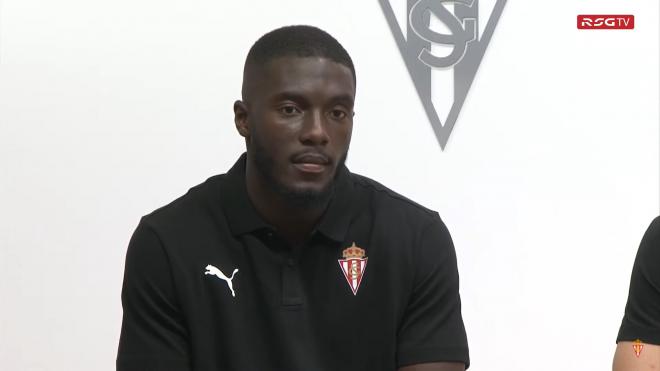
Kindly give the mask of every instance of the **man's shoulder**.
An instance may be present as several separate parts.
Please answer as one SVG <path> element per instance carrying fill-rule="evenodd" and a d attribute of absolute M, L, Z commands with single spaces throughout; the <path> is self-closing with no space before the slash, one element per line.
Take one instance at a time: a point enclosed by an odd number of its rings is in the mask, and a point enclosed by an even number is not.
<path fill-rule="evenodd" d="M 649 266 L 652 271 L 660 272 L 657 268 L 657 263 L 660 258 L 660 216 L 657 216 L 651 223 L 647 229 L 642 239 L 638 252 L 638 256 L 636 264 L 640 264 L 645 266 Z M 660 278 L 660 273 L 655 275 Z"/>
<path fill-rule="evenodd" d="M 167 204 L 151 212 L 143 217 L 142 221 L 154 227 L 169 227 L 175 225 L 190 224 L 215 213 L 221 206 L 222 201 L 220 196 L 223 192 L 225 180 L 227 174 L 218 174 L 210 177 L 203 182 L 190 188 L 186 193 Z"/>
<path fill-rule="evenodd" d="M 655 246 L 660 250 L 660 215 L 652 221 L 644 235 L 643 239 L 645 243 Z"/>
<path fill-rule="evenodd" d="M 350 177 L 356 195 L 359 200 L 366 200 L 377 210 L 382 209 L 394 214 L 399 214 L 405 217 L 412 217 L 427 220 L 438 219 L 438 212 L 426 207 L 391 189 L 377 181 L 363 175 L 355 173 L 350 173 Z"/>

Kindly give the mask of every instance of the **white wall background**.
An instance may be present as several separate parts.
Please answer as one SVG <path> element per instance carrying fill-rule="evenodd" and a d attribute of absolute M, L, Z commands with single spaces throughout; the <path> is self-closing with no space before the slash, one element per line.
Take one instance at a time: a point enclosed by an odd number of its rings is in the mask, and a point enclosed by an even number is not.
<path fill-rule="evenodd" d="M 242 62 L 252 42 L 269 30 L 285 24 L 313 24 L 327 30 L 342 42 L 356 62 L 358 82 L 357 116 L 348 166 L 439 212 L 452 232 L 458 252 L 465 317 L 474 371 L 559 370 L 607 370 L 610 366 L 617 332 L 625 302 L 630 271 L 638 243 L 659 206 L 659 3 L 645 0 L 508 1 L 445 152 L 439 148 L 377 1 L 302 1 L 40 0 L 0 0 L 0 369 L 5 370 L 113 370 L 121 318 L 120 293 L 125 246 L 140 216 L 166 203 L 213 174 L 225 172 L 244 147 L 232 125 L 232 102 L 239 97 Z M 576 15 L 586 13 L 635 14 L 637 27 L 631 31 L 577 31 Z"/>

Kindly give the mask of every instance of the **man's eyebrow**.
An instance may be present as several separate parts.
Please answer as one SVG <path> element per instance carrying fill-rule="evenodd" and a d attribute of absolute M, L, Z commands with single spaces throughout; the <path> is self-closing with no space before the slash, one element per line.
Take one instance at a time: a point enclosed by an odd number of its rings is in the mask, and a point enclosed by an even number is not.
<path fill-rule="evenodd" d="M 274 102 L 285 100 L 290 100 L 295 102 L 304 103 L 308 103 L 309 101 L 304 94 L 299 93 L 292 91 L 284 91 L 273 94 L 269 99 Z M 354 104 L 354 97 L 349 94 L 340 94 L 332 97 L 328 100 L 333 104 L 342 104 L 352 108 Z"/>
<path fill-rule="evenodd" d="M 297 102 L 307 102 L 307 98 L 302 94 L 290 91 L 282 91 L 284 92 L 279 92 L 275 94 L 270 97 L 270 100 L 274 101 L 289 100 Z"/>
<path fill-rule="evenodd" d="M 354 104 L 354 98 L 352 95 L 348 94 L 342 94 L 332 97 L 331 100 L 332 102 L 342 104 L 352 108 Z"/>

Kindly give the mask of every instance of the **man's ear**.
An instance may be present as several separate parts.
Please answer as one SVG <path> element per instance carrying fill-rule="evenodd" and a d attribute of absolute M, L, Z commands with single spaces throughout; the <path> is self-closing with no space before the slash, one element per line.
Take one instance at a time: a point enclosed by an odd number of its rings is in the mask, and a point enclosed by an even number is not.
<path fill-rule="evenodd" d="M 250 132 L 248 122 L 248 114 L 247 105 L 243 102 L 237 99 L 234 104 L 234 120 L 236 128 L 240 135 L 247 139 L 250 135 Z"/>

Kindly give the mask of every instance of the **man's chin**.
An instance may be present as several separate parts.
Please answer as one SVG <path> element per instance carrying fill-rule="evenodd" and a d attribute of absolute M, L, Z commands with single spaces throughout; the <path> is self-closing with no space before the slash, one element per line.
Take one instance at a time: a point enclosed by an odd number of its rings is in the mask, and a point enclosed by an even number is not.
<path fill-rule="evenodd" d="M 317 206 L 321 206 L 328 202 L 332 195 L 333 191 L 332 182 L 323 186 L 308 186 L 310 185 L 302 186 L 299 185 L 295 186 L 284 186 L 280 187 L 279 192 L 292 206 L 303 208 L 308 208 Z"/>

